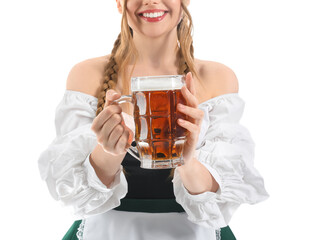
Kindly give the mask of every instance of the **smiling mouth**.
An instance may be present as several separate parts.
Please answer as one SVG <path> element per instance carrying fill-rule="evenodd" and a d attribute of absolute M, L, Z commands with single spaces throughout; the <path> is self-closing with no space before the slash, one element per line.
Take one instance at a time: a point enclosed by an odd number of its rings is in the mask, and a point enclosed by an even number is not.
<path fill-rule="evenodd" d="M 158 12 L 149 13 L 151 12 L 147 13 L 142 13 L 138 14 L 140 18 L 141 17 L 144 21 L 151 23 L 156 23 L 162 21 L 166 16 L 168 12 L 169 11 L 156 11 Z"/>
<path fill-rule="evenodd" d="M 160 12 L 148 13 L 144 13 L 138 14 L 139 16 L 147 18 L 156 18 L 161 17 L 165 14 L 169 12 L 167 11 L 162 11 Z"/>

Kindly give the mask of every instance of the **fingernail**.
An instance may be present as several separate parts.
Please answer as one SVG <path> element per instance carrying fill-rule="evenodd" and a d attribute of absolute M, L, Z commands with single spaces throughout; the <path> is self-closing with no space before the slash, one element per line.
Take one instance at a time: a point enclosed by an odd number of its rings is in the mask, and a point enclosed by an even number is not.
<path fill-rule="evenodd" d="M 108 96 L 110 97 L 112 95 L 112 91 L 108 90 L 107 93 Z"/>
<path fill-rule="evenodd" d="M 109 98 L 110 97 L 112 97 L 117 94 L 116 92 L 112 91 L 108 91 Z"/>

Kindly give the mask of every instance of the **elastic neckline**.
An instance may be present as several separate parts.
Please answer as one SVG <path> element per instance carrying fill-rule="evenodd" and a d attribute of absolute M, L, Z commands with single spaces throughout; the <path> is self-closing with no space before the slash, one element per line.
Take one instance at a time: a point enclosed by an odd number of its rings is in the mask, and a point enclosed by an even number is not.
<path fill-rule="evenodd" d="M 220 98 L 235 96 L 239 96 L 239 93 L 227 93 L 225 94 L 219 95 L 215 97 L 209 99 L 205 101 L 200 103 L 199 106 L 202 105 L 203 105 L 210 102 L 214 101 Z"/>
<path fill-rule="evenodd" d="M 94 101 L 98 101 L 98 98 L 89 94 L 83 92 L 72 90 L 66 89 L 65 92 L 65 94 L 72 93 L 76 94 L 80 95 L 79 94 L 83 96 L 87 97 Z"/>

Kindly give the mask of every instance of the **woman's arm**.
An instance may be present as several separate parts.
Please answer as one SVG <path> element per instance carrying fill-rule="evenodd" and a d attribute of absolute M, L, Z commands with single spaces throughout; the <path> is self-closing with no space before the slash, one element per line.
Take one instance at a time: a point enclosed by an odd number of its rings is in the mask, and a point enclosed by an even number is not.
<path fill-rule="evenodd" d="M 102 77 L 102 69 L 108 61 L 108 58 L 104 57 L 105 58 L 98 58 L 88 59 L 77 64 L 72 68 L 68 76 L 66 84 L 66 89 L 86 93 L 95 97 L 100 85 L 100 81 Z M 100 144 L 97 144 L 89 157 L 89 161 L 91 165 L 94 169 L 97 175 L 101 182 L 109 188 L 109 187 L 114 180 L 116 174 L 120 168 L 123 159 L 126 154 L 127 153 L 123 153 L 116 156 L 106 152 Z M 94 127 L 94 121 L 92 127 Z"/>
<path fill-rule="evenodd" d="M 101 182 L 109 188 L 110 188 L 111 183 L 114 182 L 115 176 L 118 171 L 119 171 L 121 163 L 126 153 L 115 156 L 104 151 L 103 147 L 99 144 L 98 144 L 93 151 L 90 156 L 90 162 L 96 173 Z"/>
<path fill-rule="evenodd" d="M 213 192 L 217 192 L 219 186 L 217 182 L 212 175 L 205 166 L 196 159 L 193 159 L 193 161 L 189 162 L 189 164 L 184 165 L 180 167 L 179 166 L 177 170 L 183 183 L 183 184 L 190 194 L 195 195 L 203 193 L 208 191 Z"/>
<path fill-rule="evenodd" d="M 184 165 L 178 168 L 179 173 L 184 186 L 191 194 L 196 195 L 208 191 L 213 192 L 217 192 L 219 185 L 207 168 L 194 157 L 194 153 L 190 154 L 187 151 L 186 155 L 190 156 L 191 160 L 190 162 L 187 158 Z M 222 95 L 228 93 L 238 92 L 238 80 L 235 74 L 231 69 L 224 65 L 213 61 L 213 64 L 212 68 L 205 64 L 202 65 L 204 69 L 212 69 L 215 71 L 201 71 L 204 72 L 209 72 L 210 76 L 209 77 L 202 75 L 201 78 L 205 80 L 204 84 L 206 89 L 213 89 L 214 94 Z M 194 81 L 191 74 L 187 74 L 186 79 L 188 91 L 186 89 L 182 89 L 183 94 L 191 108 L 185 107 L 178 110 L 189 116 L 193 120 L 191 124 L 184 125 L 184 122 L 182 126 L 188 128 L 192 136 L 195 140 L 190 144 L 195 145 L 200 131 L 196 131 L 196 126 L 200 127 L 203 117 L 199 116 L 201 112 L 197 110 L 198 108 L 198 100 L 194 98 L 197 92 L 194 85 Z"/>
<path fill-rule="evenodd" d="M 122 170 L 121 160 L 122 156 L 113 159 L 98 149 L 98 140 L 95 133 L 91 129 L 93 121 L 95 117 L 97 108 L 97 98 L 88 92 L 82 92 L 82 89 L 74 88 L 67 87 L 62 100 L 58 105 L 55 112 L 55 119 L 56 137 L 53 141 L 41 154 L 38 161 L 40 173 L 42 178 L 47 184 L 49 190 L 54 199 L 60 201 L 64 204 L 73 207 L 75 215 L 81 218 L 105 212 L 114 208 L 120 205 L 120 199 L 126 195 L 127 191 L 127 182 Z M 84 69 L 76 66 L 69 75 L 73 81 L 78 81 L 82 78 L 91 85 L 92 74 Z M 90 154 L 94 158 L 90 163 Z M 106 172 L 109 164 L 110 173 Z M 75 71 L 80 69 L 82 72 Z M 112 160 L 115 160 L 112 165 Z"/>
<path fill-rule="evenodd" d="M 186 160 L 186 164 L 176 169 L 173 181 L 175 198 L 177 202 L 184 208 L 188 215 L 188 219 L 197 224 L 210 228 L 218 228 L 225 227 L 229 222 L 235 210 L 243 203 L 253 204 L 264 200 L 269 196 L 264 187 L 264 180 L 254 166 L 254 143 L 247 129 L 239 123 L 243 113 L 245 103 L 236 91 L 223 92 L 216 92 L 219 94 L 200 105 L 200 109 L 204 111 L 204 122 L 200 128 L 198 140 L 196 147 L 196 154 Z M 218 81 L 219 85 L 227 86 L 226 89 L 230 89 L 224 81 L 228 83 L 230 78 L 223 77 L 223 81 Z M 228 71 L 227 74 L 235 76 Z M 192 118 L 196 118 L 194 114 Z"/>

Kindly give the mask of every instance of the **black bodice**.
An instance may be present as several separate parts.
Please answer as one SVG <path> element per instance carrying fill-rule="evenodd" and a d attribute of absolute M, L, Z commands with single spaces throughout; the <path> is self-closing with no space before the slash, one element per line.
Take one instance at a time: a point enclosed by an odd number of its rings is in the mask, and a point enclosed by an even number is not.
<path fill-rule="evenodd" d="M 172 169 L 144 169 L 140 167 L 140 161 L 135 158 L 128 153 L 127 153 L 123 160 L 122 164 L 127 174 L 125 174 L 128 184 L 128 192 L 125 198 L 152 199 L 170 199 L 175 198 L 173 191 L 173 187 L 172 178 L 168 178 Z"/>

